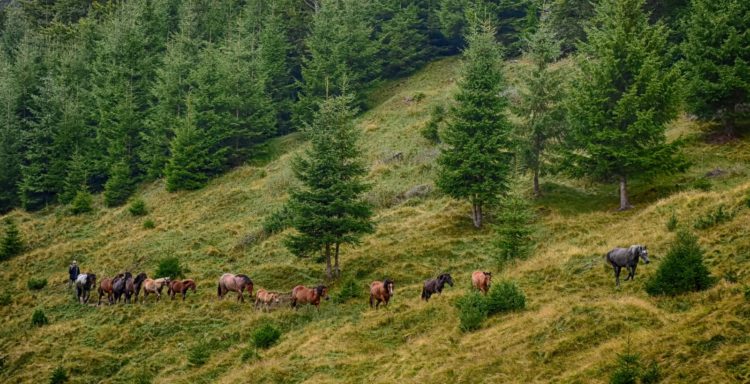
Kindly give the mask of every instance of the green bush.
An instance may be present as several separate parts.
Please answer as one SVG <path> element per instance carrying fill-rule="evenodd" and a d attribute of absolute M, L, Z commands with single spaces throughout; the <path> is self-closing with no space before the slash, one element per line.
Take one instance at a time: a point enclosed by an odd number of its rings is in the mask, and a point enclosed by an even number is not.
<path fill-rule="evenodd" d="M 14 222 L 9 218 L 5 218 L 5 232 L 4 236 L 0 242 L 0 261 L 8 259 L 19 254 L 23 251 L 24 245 L 20 235 L 20 231 Z"/>
<path fill-rule="evenodd" d="M 145 203 L 142 199 L 135 199 L 130 205 L 128 209 L 131 215 L 136 216 L 143 216 L 149 213 Z"/>
<path fill-rule="evenodd" d="M 278 233 L 282 231 L 291 226 L 291 222 L 293 217 L 292 213 L 286 205 L 278 210 L 267 216 L 263 223 L 263 231 L 268 235 Z"/>
<path fill-rule="evenodd" d="M 48 284 L 47 280 L 43 278 L 39 279 L 34 278 L 30 278 L 27 282 L 27 288 L 30 290 L 40 290 L 44 288 Z"/>
<path fill-rule="evenodd" d="M 50 379 L 50 384 L 62 384 L 67 382 L 68 378 L 67 374 L 62 366 L 58 366 L 52 373 Z"/>
<path fill-rule="evenodd" d="M 456 301 L 456 305 L 460 322 L 459 327 L 463 332 L 470 332 L 479 329 L 482 323 L 488 315 L 486 303 L 482 295 L 475 291 L 471 291 Z"/>
<path fill-rule="evenodd" d="M 191 365 L 196 366 L 200 366 L 206 363 L 211 356 L 212 348 L 209 343 L 201 343 L 194 346 L 189 350 L 188 355 L 188 361 Z"/>
<path fill-rule="evenodd" d="M 37 309 L 33 312 L 31 322 L 33 326 L 37 326 L 40 327 L 49 323 L 49 322 L 44 312 L 40 309 Z"/>
<path fill-rule="evenodd" d="M 640 360 L 640 355 L 627 352 L 618 356 L 617 367 L 612 373 L 609 380 L 610 384 L 654 384 L 659 382 L 660 378 L 660 371 L 657 363 L 653 362 L 645 369 Z"/>
<path fill-rule="evenodd" d="M 707 213 L 706 215 L 699 218 L 694 225 L 694 229 L 707 229 L 732 219 L 734 215 L 732 212 L 725 210 L 723 205 L 720 205 L 715 211 Z"/>
<path fill-rule="evenodd" d="M 667 230 L 671 232 L 675 231 L 678 225 L 678 220 L 674 212 L 672 212 L 672 214 L 667 222 L 666 226 Z"/>
<path fill-rule="evenodd" d="M 265 349 L 273 345 L 277 342 L 281 335 L 281 331 L 272 325 L 270 324 L 265 324 L 253 332 L 252 337 L 253 343 L 256 347 Z"/>
<path fill-rule="evenodd" d="M 83 190 L 77 192 L 70 205 L 70 209 L 69 210 L 71 214 L 76 215 L 87 213 L 92 211 L 93 199 L 92 195 L 88 192 Z"/>
<path fill-rule="evenodd" d="M 711 182 L 706 178 L 698 178 L 700 179 L 696 179 L 693 183 L 693 188 L 696 189 L 703 191 L 707 191 L 711 190 L 712 186 Z"/>
<path fill-rule="evenodd" d="M 525 259 L 533 252 L 534 246 L 534 239 L 533 235 L 535 231 L 533 225 L 535 219 L 534 214 L 529 203 L 521 197 L 514 194 L 507 197 L 503 203 L 501 212 L 498 217 L 500 224 L 496 227 L 497 239 L 497 245 L 499 249 L 499 261 L 500 263 L 514 259 Z"/>
<path fill-rule="evenodd" d="M 173 279 L 178 278 L 183 278 L 185 274 L 186 270 L 182 267 L 177 257 L 169 257 L 162 259 L 159 263 L 155 274 L 156 278 L 169 277 Z"/>
<path fill-rule="evenodd" d="M 149 219 L 148 219 L 143 222 L 143 228 L 146 229 L 151 229 L 155 228 L 155 223 L 153 220 Z"/>
<path fill-rule="evenodd" d="M 441 105 L 436 105 L 431 109 L 430 119 L 427 123 L 421 130 L 421 135 L 426 139 L 431 142 L 435 144 L 440 143 L 441 140 L 439 136 L 439 129 L 445 118 L 446 112 L 445 108 Z"/>
<path fill-rule="evenodd" d="M 655 384 L 659 382 L 661 378 L 661 373 L 658 364 L 654 361 L 642 372 L 641 377 L 641 384 Z"/>
<path fill-rule="evenodd" d="M 246 362 L 254 360 L 261 358 L 260 357 L 255 347 L 248 347 L 243 350 L 241 357 L 242 362 Z"/>
<path fill-rule="evenodd" d="M 524 309 L 526 304 L 525 295 L 517 285 L 512 282 L 505 281 L 492 285 L 486 297 L 486 302 L 488 315 Z"/>
<path fill-rule="evenodd" d="M 11 304 L 12 302 L 12 298 L 10 294 L 11 293 L 5 292 L 2 294 L 0 294 L 0 306 L 7 306 Z"/>
<path fill-rule="evenodd" d="M 651 295 L 668 295 L 672 296 L 687 292 L 705 290 L 713 283 L 707 268 L 703 262 L 703 252 L 699 246 L 697 237 L 685 229 L 677 233 L 676 238 L 672 244 L 669 251 L 664 259 L 660 264 L 655 274 L 646 282 L 646 291 Z"/>
<path fill-rule="evenodd" d="M 343 303 L 350 299 L 354 298 L 358 298 L 362 296 L 362 289 L 356 280 L 350 277 L 343 280 L 340 290 L 333 300 L 337 303 Z"/>
<path fill-rule="evenodd" d="M 745 204 L 749 209 L 750 207 L 750 195 L 749 195 L 745 197 Z"/>

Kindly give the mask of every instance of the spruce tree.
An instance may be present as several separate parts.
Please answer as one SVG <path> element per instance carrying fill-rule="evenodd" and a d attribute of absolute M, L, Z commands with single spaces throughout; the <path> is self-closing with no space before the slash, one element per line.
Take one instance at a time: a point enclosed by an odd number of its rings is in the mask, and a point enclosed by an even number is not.
<path fill-rule="evenodd" d="M 289 40 L 280 9 L 275 8 L 265 17 L 259 37 L 259 50 L 258 54 L 259 68 L 264 71 L 266 80 L 265 89 L 271 100 L 277 120 L 276 125 L 279 133 L 286 133 L 290 130 L 291 112 L 296 92 L 294 81 L 292 64 L 290 58 L 293 48 Z"/>
<path fill-rule="evenodd" d="M 187 109 L 181 126 L 175 130 L 175 136 L 171 142 L 171 157 L 165 169 L 166 181 L 166 187 L 168 191 L 187 190 L 193 190 L 198 189 L 205 185 L 212 170 L 220 166 L 213 163 L 217 160 L 211 157 L 210 149 L 207 145 L 208 141 L 203 136 L 204 132 L 195 127 L 194 114 L 190 100 L 188 95 Z"/>
<path fill-rule="evenodd" d="M 540 25 L 536 32 L 529 38 L 526 54 L 531 61 L 533 66 L 521 75 L 522 82 L 519 101 L 516 107 L 516 114 L 522 118 L 522 122 L 518 127 L 519 147 L 523 164 L 532 171 L 534 192 L 537 197 L 541 195 L 541 189 L 539 183 L 539 177 L 545 168 L 548 145 L 561 137 L 564 129 L 564 111 L 561 104 L 563 97 L 563 75 L 560 70 L 550 67 L 560 55 L 560 45 L 545 19 Z"/>
<path fill-rule="evenodd" d="M 85 156 L 80 151 L 76 150 L 72 156 L 68 164 L 68 171 L 66 175 L 62 192 L 60 195 L 60 202 L 65 203 L 71 203 L 78 193 L 82 191 L 88 191 L 89 165 Z"/>
<path fill-rule="evenodd" d="M 580 70 L 573 80 L 568 105 L 570 130 L 567 136 L 569 147 L 565 154 L 565 165 L 573 176 L 603 181 L 618 181 L 620 186 L 620 210 L 631 209 L 627 186 L 628 180 L 635 177 L 646 177 L 661 173 L 679 171 L 682 167 L 676 143 L 667 143 L 665 135 L 666 124 L 676 116 L 678 72 L 670 66 L 667 55 L 667 28 L 660 23 L 650 24 L 641 0 L 602 0 L 598 5 L 591 27 L 587 29 L 588 41 L 579 47 L 578 63 Z"/>
<path fill-rule="evenodd" d="M 125 203 L 134 189 L 134 185 L 132 179 L 132 173 L 127 160 L 123 159 L 122 161 L 115 163 L 109 171 L 109 178 L 105 184 L 104 189 L 104 202 L 106 206 L 111 207 L 119 206 Z"/>
<path fill-rule="evenodd" d="M 475 227 L 480 228 L 483 220 L 483 209 L 489 204 L 495 203 L 508 189 L 508 182 L 511 175 L 511 162 L 513 157 L 511 132 L 512 126 L 507 117 L 508 101 L 502 93 L 505 87 L 500 50 L 494 38 L 494 28 L 487 24 L 479 30 L 473 32 L 468 38 L 469 45 L 464 53 L 464 67 L 455 98 L 456 104 L 451 110 L 448 117 L 448 123 L 441 137 L 446 145 L 438 159 L 439 169 L 437 186 L 454 198 L 468 200 L 472 207 L 472 217 Z"/>
<path fill-rule="evenodd" d="M 21 178 L 20 162 L 21 150 L 20 144 L 21 124 L 18 118 L 17 113 L 20 90 L 15 78 L 12 66 L 6 54 L 0 50 L 0 89 L 3 89 L 0 93 L 0 168 L 3 172 L 0 172 L 0 213 L 4 213 L 18 204 L 18 192 L 17 185 Z"/>
<path fill-rule="evenodd" d="M 682 50 L 684 54 L 687 85 L 687 98 L 689 110 L 704 119 L 715 119 L 720 121 L 729 137 L 736 135 L 735 129 L 738 120 L 748 117 L 748 106 L 750 90 L 750 2 L 739 0 L 721 0 L 717 1 L 693 0 L 687 19 L 686 38 Z"/>
<path fill-rule="evenodd" d="M 353 123 L 353 111 L 349 105 L 352 101 L 351 97 L 341 96 L 324 100 L 308 132 L 312 147 L 301 157 L 296 158 L 292 164 L 295 175 L 302 183 L 302 188 L 291 192 L 289 207 L 293 216 L 292 227 L 297 231 L 286 239 L 286 246 L 294 253 L 300 255 L 308 255 L 312 252 L 323 251 L 326 263 L 326 277 L 340 276 L 339 253 L 341 244 L 357 244 L 362 235 L 373 232 L 372 213 L 370 205 L 364 200 L 362 195 L 369 188 L 363 179 L 367 170 L 361 158 L 361 151 L 359 147 L 359 132 Z M 331 264 L 332 255 L 334 259 L 333 268 Z"/>
<path fill-rule="evenodd" d="M 585 27 L 594 14 L 594 6 L 597 1 L 583 0 L 554 0 L 549 5 L 549 14 L 548 16 L 549 28 L 553 31 L 561 45 L 561 50 L 565 53 L 569 53 L 575 51 L 577 41 L 585 41 L 586 37 Z"/>
<path fill-rule="evenodd" d="M 5 228 L 4 235 L 0 244 L 0 260 L 6 260 L 14 256 L 19 254 L 23 251 L 24 245 L 20 235 L 20 231 L 16 225 L 10 218 L 5 218 Z"/>
<path fill-rule="evenodd" d="M 388 20 L 383 22 L 379 38 L 382 51 L 383 67 L 383 74 L 390 77 L 401 76 L 412 72 L 422 64 L 427 54 L 427 35 L 419 28 L 422 22 L 419 18 L 417 5 L 413 4 L 403 7 L 400 3 L 391 11 L 392 17 Z"/>

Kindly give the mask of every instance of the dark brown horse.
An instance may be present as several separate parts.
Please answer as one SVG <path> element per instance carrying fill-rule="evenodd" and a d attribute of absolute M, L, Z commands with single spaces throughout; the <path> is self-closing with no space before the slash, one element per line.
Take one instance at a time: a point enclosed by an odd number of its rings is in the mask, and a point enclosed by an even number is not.
<path fill-rule="evenodd" d="M 322 284 L 314 288 L 310 288 L 300 285 L 293 288 L 291 296 L 291 304 L 292 308 L 297 308 L 297 304 L 310 304 L 319 309 L 321 297 L 329 301 L 328 288 Z"/>
<path fill-rule="evenodd" d="M 243 274 L 236 275 L 228 273 L 224 273 L 220 278 L 218 284 L 218 297 L 221 301 L 228 291 L 233 291 L 238 293 L 237 301 L 244 302 L 243 292 L 246 288 L 248 293 L 252 298 L 253 282 L 249 277 Z"/>
<path fill-rule="evenodd" d="M 138 300 L 138 297 L 140 293 L 143 282 L 148 278 L 146 274 L 142 272 L 137 275 L 133 281 L 133 290 L 134 300 L 137 304 Z"/>
<path fill-rule="evenodd" d="M 130 298 L 134 289 L 133 288 L 133 275 L 129 272 L 125 272 L 122 278 L 113 281 L 112 286 L 113 293 L 114 297 L 114 302 L 118 303 L 121 297 L 124 295 L 124 300 L 126 303 L 130 303 Z"/>
<path fill-rule="evenodd" d="M 168 293 L 172 300 L 174 300 L 176 294 L 179 293 L 182 295 L 182 301 L 184 301 L 186 297 L 187 291 L 191 289 L 195 294 L 196 290 L 196 285 L 193 279 L 187 279 L 185 280 L 178 280 L 172 281 L 168 289 Z"/>
<path fill-rule="evenodd" d="M 490 287 L 491 283 L 492 273 L 490 272 L 476 271 L 472 273 L 472 283 L 473 287 L 481 292 L 486 295 Z"/>
<path fill-rule="evenodd" d="M 121 279 L 123 276 L 123 274 L 119 274 L 112 278 L 105 278 L 101 280 L 98 290 L 99 296 L 97 305 L 101 305 L 101 299 L 106 293 L 108 301 L 110 305 L 114 303 L 114 285 L 115 281 Z"/>
<path fill-rule="evenodd" d="M 385 279 L 384 281 L 373 281 L 370 285 L 370 295 L 369 302 L 372 309 L 374 301 L 377 301 L 375 307 L 377 310 L 382 301 L 386 307 L 390 299 L 394 294 L 394 285 L 393 281 L 389 279 Z"/>
<path fill-rule="evenodd" d="M 421 294 L 421 298 L 426 301 L 428 301 L 432 294 L 436 293 L 440 294 L 442 291 L 446 283 L 451 286 L 453 286 L 453 281 L 451 275 L 446 273 L 440 275 L 434 279 L 427 280 L 424 282 L 423 289 Z"/>

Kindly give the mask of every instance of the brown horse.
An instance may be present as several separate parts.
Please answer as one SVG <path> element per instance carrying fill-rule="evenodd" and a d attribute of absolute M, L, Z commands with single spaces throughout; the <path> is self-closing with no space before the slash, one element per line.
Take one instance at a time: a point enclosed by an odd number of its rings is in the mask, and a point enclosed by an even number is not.
<path fill-rule="evenodd" d="M 269 310 L 271 305 L 280 303 L 280 293 L 271 292 L 261 288 L 257 291 L 257 295 L 255 303 L 256 310 L 261 303 L 265 309 Z"/>
<path fill-rule="evenodd" d="M 143 282 L 143 301 L 147 301 L 146 300 L 149 294 L 152 293 L 156 295 L 156 301 L 159 301 L 161 296 L 161 292 L 164 286 L 169 286 L 171 281 L 169 277 L 164 278 L 154 279 L 146 278 Z"/>
<path fill-rule="evenodd" d="M 370 297 L 369 301 L 371 309 L 373 306 L 373 302 L 376 301 L 375 307 L 377 310 L 382 301 L 386 307 L 390 299 L 394 294 L 394 285 L 393 281 L 389 279 L 385 279 L 383 282 L 379 281 L 373 281 L 370 285 Z"/>
<path fill-rule="evenodd" d="M 298 304 L 310 304 L 319 309 L 320 300 L 323 298 L 329 301 L 328 288 L 322 284 L 314 288 L 310 288 L 300 285 L 293 288 L 291 296 L 291 306 L 296 309 Z"/>
<path fill-rule="evenodd" d="M 114 285 L 115 281 L 120 280 L 123 276 L 123 274 L 119 274 L 113 278 L 105 278 L 101 280 L 98 290 L 99 296 L 97 305 L 100 305 L 102 296 L 107 295 L 107 298 L 110 305 L 114 303 Z"/>
<path fill-rule="evenodd" d="M 490 287 L 491 283 L 492 273 L 490 272 L 476 271 L 472 273 L 472 283 L 473 287 L 481 292 L 486 295 Z"/>
<path fill-rule="evenodd" d="M 218 297 L 221 301 L 228 291 L 233 291 L 238 293 L 238 297 L 237 300 L 244 303 L 243 292 L 246 288 L 248 293 L 252 298 L 253 282 L 247 275 L 241 274 L 236 275 L 228 273 L 224 273 L 220 278 L 218 284 Z"/>
<path fill-rule="evenodd" d="M 137 275 L 133 281 L 133 289 L 132 293 L 134 296 L 134 302 L 138 303 L 138 297 L 140 293 L 143 283 L 147 278 L 147 274 L 142 272 Z"/>
<path fill-rule="evenodd" d="M 182 296 L 182 301 L 184 301 L 188 290 L 191 289 L 195 294 L 196 290 L 196 285 L 193 279 L 187 279 L 182 281 L 178 280 L 172 281 L 169 286 L 168 293 L 172 300 L 174 300 L 176 293 L 180 293 Z"/>

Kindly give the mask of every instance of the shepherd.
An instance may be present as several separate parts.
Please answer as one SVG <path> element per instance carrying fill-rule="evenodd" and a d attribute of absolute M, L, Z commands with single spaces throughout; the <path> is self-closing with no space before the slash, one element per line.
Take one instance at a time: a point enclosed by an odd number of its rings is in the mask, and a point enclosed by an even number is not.
<path fill-rule="evenodd" d="M 76 260 L 73 260 L 70 265 L 69 268 L 69 274 L 68 289 L 69 289 L 74 285 L 77 278 L 80 273 L 80 270 L 78 265 L 77 264 Z"/>

